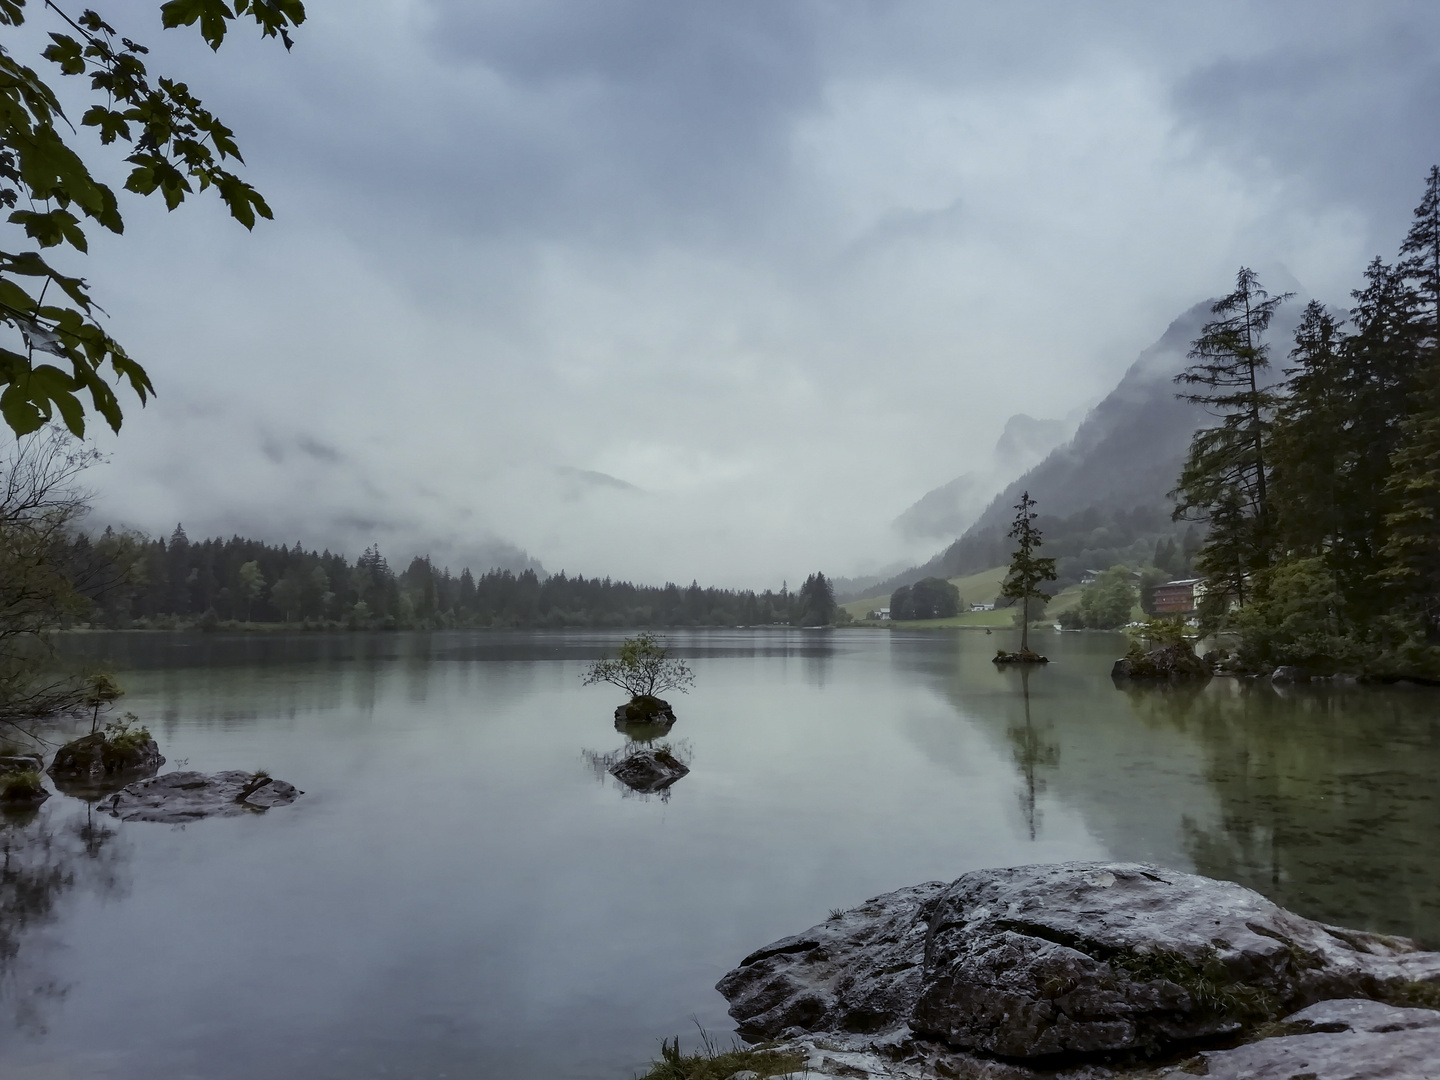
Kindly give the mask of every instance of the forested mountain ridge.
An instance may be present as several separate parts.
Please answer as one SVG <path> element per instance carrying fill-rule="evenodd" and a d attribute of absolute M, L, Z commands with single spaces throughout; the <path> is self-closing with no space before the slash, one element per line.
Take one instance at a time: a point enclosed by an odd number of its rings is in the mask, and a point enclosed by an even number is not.
<path fill-rule="evenodd" d="M 373 546 L 352 562 L 342 555 L 236 537 L 192 542 L 179 525 L 167 541 L 109 531 L 95 539 L 76 533 L 62 561 L 90 604 L 90 619 L 73 620 L 104 628 L 209 628 L 225 623 L 279 623 L 304 628 L 405 629 L 725 625 L 824 624 L 835 618 L 833 595 L 823 574 L 813 574 L 798 591 L 742 591 L 678 585 L 649 586 L 598 578 L 494 569 L 475 575 L 467 568 L 457 575 L 419 555 L 401 572 L 392 571 L 384 555 Z"/>

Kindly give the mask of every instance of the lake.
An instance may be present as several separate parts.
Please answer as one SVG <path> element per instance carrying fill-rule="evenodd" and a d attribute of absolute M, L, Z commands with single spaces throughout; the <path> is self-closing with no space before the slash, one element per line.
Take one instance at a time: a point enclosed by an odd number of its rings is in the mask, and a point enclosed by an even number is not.
<path fill-rule="evenodd" d="M 988 866 L 1094 858 L 1141 859 L 1239 881 L 1310 917 L 1440 943 L 1440 696 L 1420 688 L 1275 688 L 1220 678 L 1202 688 L 1118 690 L 1107 675 L 1124 639 L 1097 633 L 1039 635 L 1054 664 L 1028 672 L 996 669 L 988 659 L 1009 633 L 723 630 L 669 634 L 697 676 L 692 694 L 671 697 L 680 720 L 668 737 L 692 767 L 664 798 L 628 792 L 595 762 L 627 741 L 612 723 L 620 693 L 581 685 L 580 672 L 620 634 L 471 632 L 375 635 L 74 635 L 67 651 L 115 665 L 129 694 L 120 704 L 148 722 L 172 768 L 267 770 L 307 792 L 292 807 L 180 827 L 111 820 L 80 799 L 55 795 L 32 817 L 0 821 L 0 1074 L 8 1080 L 253 1080 L 469 1077 L 623 1080 L 644 1069 L 663 1037 L 732 1031 L 714 982 L 751 950 L 883 891 Z"/>

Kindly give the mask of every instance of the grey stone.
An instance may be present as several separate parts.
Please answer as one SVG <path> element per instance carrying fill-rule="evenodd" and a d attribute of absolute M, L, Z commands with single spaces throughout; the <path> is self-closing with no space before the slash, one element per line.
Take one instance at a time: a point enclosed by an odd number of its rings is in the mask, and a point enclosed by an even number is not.
<path fill-rule="evenodd" d="M 621 723 L 672 724 L 676 723 L 676 716 L 671 705 L 663 699 L 639 697 L 617 707 L 615 711 L 615 718 L 617 729 Z"/>
<path fill-rule="evenodd" d="M 138 781 L 100 801 L 97 808 L 123 820 L 183 823 L 210 817 L 224 817 L 263 812 L 272 807 L 289 804 L 302 793 L 286 782 L 236 770 L 209 775 L 196 772 L 175 772 Z"/>
<path fill-rule="evenodd" d="M 1161 646 L 1139 655 L 1123 658 L 1112 665 L 1111 679 L 1128 679 L 1140 681 L 1166 681 L 1208 678 L 1212 673 L 1211 666 L 1196 656 L 1187 642 L 1177 644 Z"/>
<path fill-rule="evenodd" d="M 905 1024 L 919 995 L 929 914 L 947 886 L 937 880 L 879 896 L 802 934 L 782 939 L 752 953 L 717 983 L 717 988 L 730 1002 L 729 1011 L 744 1036 L 769 1038 L 792 1037 L 804 1032 L 840 1032 L 875 1033 Z"/>
<path fill-rule="evenodd" d="M 1118 1051 L 1143 1057 L 1172 1051 L 1193 1040 L 1239 1035 L 1298 1008 L 1329 998 L 1402 996 L 1416 982 L 1440 983 L 1440 954 L 1420 952 L 1410 941 L 1326 926 L 1292 914 L 1242 886 L 1142 864 L 1096 862 L 975 871 L 946 886 L 932 882 L 876 898 L 857 910 L 754 952 L 718 984 L 743 1035 L 794 1038 L 807 1033 L 907 1031 L 961 1050 L 1018 1059 L 1065 1059 Z"/>
<path fill-rule="evenodd" d="M 1301 668 L 1287 665 L 1283 665 L 1274 669 L 1270 676 L 1272 683 L 1283 684 L 1310 682 L 1310 676 Z"/>
<path fill-rule="evenodd" d="M 760 1075 L 752 1070 L 740 1070 L 730 1075 L 726 1080 L 761 1080 Z"/>
<path fill-rule="evenodd" d="M 649 794 L 664 791 L 689 772 L 688 767 L 665 748 L 645 748 L 629 754 L 609 767 L 610 774 L 627 786 L 636 791 Z"/>
<path fill-rule="evenodd" d="M 1207 1075 L 1213 1080 L 1356 1080 L 1433 1080 L 1440 1075 L 1440 1012 L 1424 1009 L 1402 1008 L 1367 1000 L 1330 1000 L 1313 1005 L 1286 1018 L 1281 1030 L 1294 1031 L 1227 1050 L 1203 1053 Z"/>
<path fill-rule="evenodd" d="M 43 767 L 43 758 L 40 754 L 0 755 L 0 774 L 34 771 L 40 771 Z"/>
<path fill-rule="evenodd" d="M 108 740 L 102 731 L 66 743 L 57 751 L 47 772 L 58 781 L 93 782 L 124 775 L 135 776 L 155 772 L 166 761 L 153 738 L 133 746 L 116 746 Z"/>

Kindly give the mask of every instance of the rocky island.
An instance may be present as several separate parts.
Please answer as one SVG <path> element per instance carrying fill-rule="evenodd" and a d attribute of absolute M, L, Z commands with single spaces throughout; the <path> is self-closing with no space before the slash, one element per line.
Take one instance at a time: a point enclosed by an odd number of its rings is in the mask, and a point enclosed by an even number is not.
<path fill-rule="evenodd" d="M 1433 1079 L 1440 1049 L 1440 956 L 1399 938 L 1329 926 L 1295 915 L 1242 886 L 1145 864 L 1090 862 L 973 871 L 950 883 L 930 882 L 884 894 L 793 937 L 781 939 L 747 956 L 717 984 L 746 1039 L 777 1040 L 804 1056 L 812 1076 L 1099 1080 L 1112 1077 L 1210 1076 L 1321 1080 Z"/>

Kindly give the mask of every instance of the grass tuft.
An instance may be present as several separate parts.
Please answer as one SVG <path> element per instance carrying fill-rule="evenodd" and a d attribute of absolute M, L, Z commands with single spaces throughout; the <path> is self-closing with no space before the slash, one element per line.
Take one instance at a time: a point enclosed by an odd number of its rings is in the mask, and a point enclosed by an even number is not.
<path fill-rule="evenodd" d="M 16 772 L 0 774 L 0 799 L 17 800 L 27 799 L 42 792 L 44 788 L 40 772 L 36 770 L 24 770 Z"/>
<path fill-rule="evenodd" d="M 678 1036 L 671 1040 L 662 1040 L 661 1054 L 641 1080 L 724 1080 L 737 1072 L 749 1070 L 764 1078 L 788 1075 L 804 1070 L 805 1058 L 797 1052 L 783 1049 L 773 1043 L 749 1048 L 733 1041 L 729 1049 L 723 1049 L 700 1027 L 701 1048 L 691 1055 L 680 1052 Z"/>
<path fill-rule="evenodd" d="M 1404 1007 L 1426 1008 L 1440 1011 L 1440 983 L 1416 981 L 1409 981 L 1390 985 L 1384 988 L 1381 999 L 1389 1004 Z"/>

